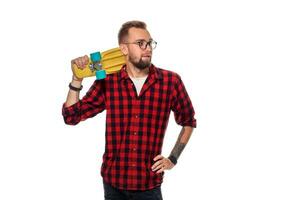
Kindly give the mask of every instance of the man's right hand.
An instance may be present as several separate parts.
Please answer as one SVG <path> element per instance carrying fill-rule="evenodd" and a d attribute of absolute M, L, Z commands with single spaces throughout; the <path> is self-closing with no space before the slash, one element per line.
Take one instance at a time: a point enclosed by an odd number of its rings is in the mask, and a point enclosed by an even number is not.
<path fill-rule="evenodd" d="M 83 70 L 88 65 L 89 61 L 89 58 L 86 54 L 85 56 L 79 57 L 75 59 L 74 58 L 71 62 L 71 68 L 73 64 L 75 64 L 79 67 L 78 68 Z M 76 80 L 74 81 L 82 82 L 83 78 L 80 78 L 76 77 L 76 76 L 73 71 L 73 81 Z"/>

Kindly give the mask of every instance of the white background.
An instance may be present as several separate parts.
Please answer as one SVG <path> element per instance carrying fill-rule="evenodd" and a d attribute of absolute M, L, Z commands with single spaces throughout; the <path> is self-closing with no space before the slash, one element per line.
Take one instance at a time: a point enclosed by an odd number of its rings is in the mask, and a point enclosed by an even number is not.
<path fill-rule="evenodd" d="M 104 145 L 105 112 L 76 126 L 65 126 L 61 113 L 61 107 L 66 97 L 71 76 L 70 59 L 96 51 L 102 51 L 117 46 L 117 33 L 122 23 L 134 19 L 145 20 L 152 35 L 158 42 L 158 46 L 154 53 L 153 62 L 157 66 L 177 72 L 181 75 L 194 105 L 198 124 L 176 167 L 166 172 L 162 190 L 164 199 L 190 199 L 213 200 L 228 199 L 233 200 L 300 199 L 300 164 L 299 159 L 300 143 L 300 93 L 299 65 L 300 41 L 300 8 L 297 1 L 282 0 L 222 1 L 213 0 L 205 1 L 103 1 L 79 0 L 67 1 L 10 0 L 0 2 L 0 56 L 1 76 L 0 81 L 1 93 L 0 104 L 1 108 L 0 145 L 0 199 L 7 200 L 29 199 L 36 200 L 70 199 L 75 200 L 87 199 L 92 200 L 103 199 L 103 189 L 100 168 Z M 172 114 L 166 135 L 162 154 L 168 157 L 181 128 L 176 125 Z M 86 93 L 94 78 L 85 79 L 82 95 Z"/>

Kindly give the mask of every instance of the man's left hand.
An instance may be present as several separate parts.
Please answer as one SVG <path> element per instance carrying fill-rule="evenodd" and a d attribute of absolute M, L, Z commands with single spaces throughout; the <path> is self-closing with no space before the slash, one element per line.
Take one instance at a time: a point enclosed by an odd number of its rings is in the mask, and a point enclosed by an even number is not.
<path fill-rule="evenodd" d="M 175 166 L 169 159 L 162 156 L 162 155 L 158 155 L 152 160 L 156 161 L 152 166 L 151 168 L 153 172 L 154 171 L 159 170 L 155 173 L 161 173 L 165 170 L 169 170 L 173 168 Z"/>

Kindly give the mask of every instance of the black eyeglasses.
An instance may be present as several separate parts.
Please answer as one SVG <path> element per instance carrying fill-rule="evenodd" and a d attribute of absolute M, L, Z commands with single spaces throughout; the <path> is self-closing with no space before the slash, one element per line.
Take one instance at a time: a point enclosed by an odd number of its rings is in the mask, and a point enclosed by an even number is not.
<path fill-rule="evenodd" d="M 155 49 L 157 45 L 157 42 L 153 40 L 151 40 L 148 42 L 144 40 L 138 40 L 138 41 L 130 43 L 123 43 L 126 44 L 135 44 L 139 46 L 142 50 L 146 50 L 148 45 L 150 45 L 148 46 L 152 49 Z"/>

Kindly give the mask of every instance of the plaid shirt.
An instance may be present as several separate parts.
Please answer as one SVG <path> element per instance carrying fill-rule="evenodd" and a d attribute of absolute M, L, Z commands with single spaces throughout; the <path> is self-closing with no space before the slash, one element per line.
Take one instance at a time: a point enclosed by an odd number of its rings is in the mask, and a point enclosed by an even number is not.
<path fill-rule="evenodd" d="M 117 73 L 108 75 L 106 79 L 100 80 L 96 80 L 83 98 L 72 106 L 68 107 L 63 106 L 62 113 L 66 124 L 74 125 L 103 111 L 106 110 L 106 120 L 105 151 L 101 168 L 101 174 L 105 182 L 106 182 L 117 188 L 127 190 L 145 190 L 160 186 L 163 180 L 164 172 L 159 174 L 151 170 L 151 167 L 154 163 L 153 158 L 157 155 L 161 154 L 163 141 L 171 110 L 174 112 L 175 119 L 178 125 L 196 127 L 196 121 L 194 117 L 195 112 L 187 92 L 179 75 L 173 72 L 158 68 L 151 64 L 148 76 L 138 97 L 134 84 L 133 84 L 126 71 L 126 65 Z"/>

